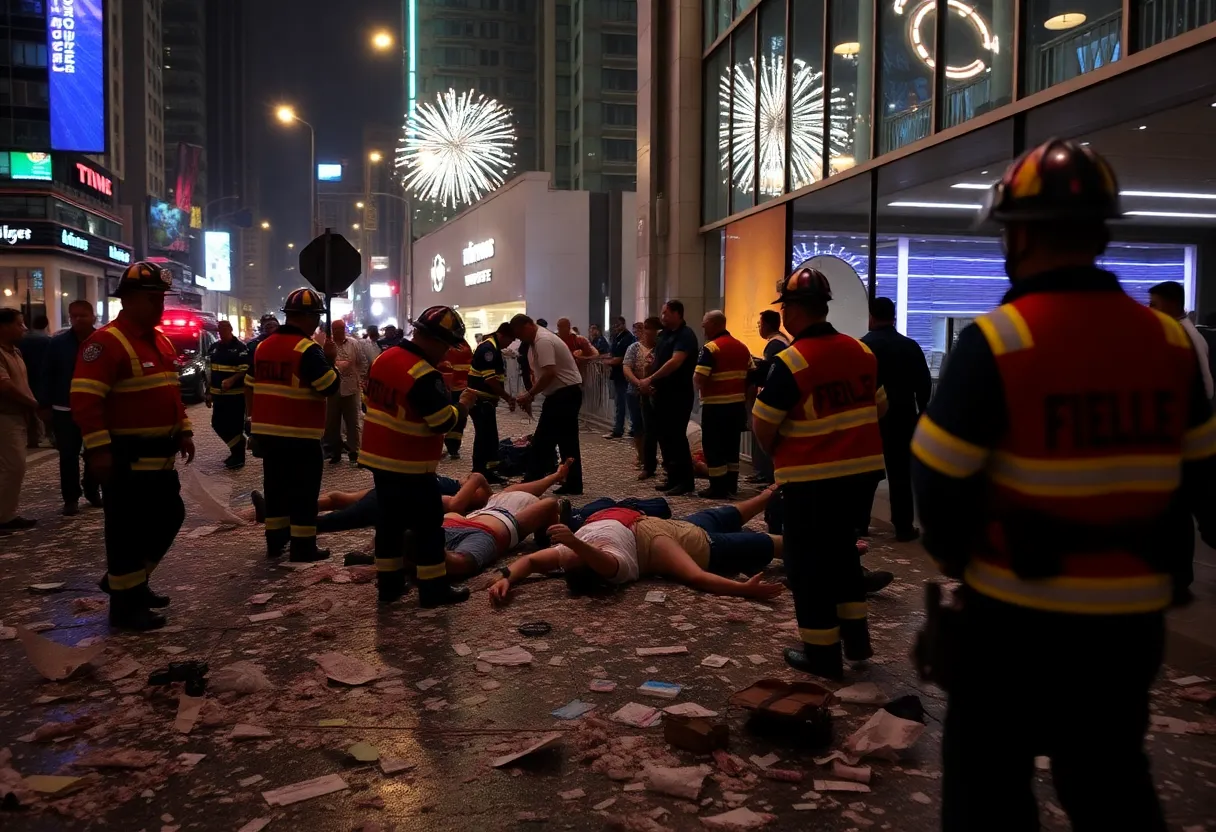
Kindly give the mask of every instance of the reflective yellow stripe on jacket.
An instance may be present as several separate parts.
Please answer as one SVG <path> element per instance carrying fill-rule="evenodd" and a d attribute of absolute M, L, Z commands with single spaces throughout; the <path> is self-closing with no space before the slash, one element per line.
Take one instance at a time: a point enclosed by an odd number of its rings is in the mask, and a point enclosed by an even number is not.
<path fill-rule="evenodd" d="M 1145 613 L 1163 610 L 1170 606 L 1172 599 L 1172 583 L 1169 576 L 1157 574 L 1127 578 L 1096 578 L 1062 577 L 1029 580 L 1021 578 L 1011 571 L 979 560 L 972 560 L 967 566 L 964 577 L 967 584 L 980 593 L 1013 605 L 1046 611 L 1098 615 Z"/>

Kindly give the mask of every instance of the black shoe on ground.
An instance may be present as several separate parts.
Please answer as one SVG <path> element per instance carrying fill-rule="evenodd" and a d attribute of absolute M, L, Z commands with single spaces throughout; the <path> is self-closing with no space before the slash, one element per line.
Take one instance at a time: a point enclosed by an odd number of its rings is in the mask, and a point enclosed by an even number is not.
<path fill-rule="evenodd" d="M 349 453 L 348 458 L 351 464 L 358 464 L 358 453 Z"/>
<path fill-rule="evenodd" d="M 361 566 L 374 565 L 375 561 L 374 555 L 368 553 L 357 551 L 350 551 L 344 557 L 343 566 Z"/>
<path fill-rule="evenodd" d="M 390 573 L 382 572 L 377 575 L 377 596 L 380 604 L 390 604 L 404 597 L 409 592 L 411 585 L 407 578 L 406 574 L 403 570 Z"/>
<path fill-rule="evenodd" d="M 264 523 L 266 516 L 266 503 L 264 494 L 258 490 L 253 490 L 250 495 L 250 499 L 255 511 L 255 520 L 259 523 Z"/>
<path fill-rule="evenodd" d="M 169 607 L 171 603 L 171 599 L 167 596 L 158 594 L 151 590 L 150 585 L 145 583 L 144 599 L 148 607 L 154 609 L 161 609 Z"/>
<path fill-rule="evenodd" d="M 553 494 L 559 496 L 582 496 L 584 492 L 581 487 L 577 489 L 567 485 L 562 485 L 553 491 Z"/>
<path fill-rule="evenodd" d="M 684 483 L 680 484 L 676 484 L 664 491 L 667 497 L 677 497 L 687 495 L 695 492 L 697 487 L 692 483 Z"/>
<path fill-rule="evenodd" d="M 329 549 L 315 549 L 311 551 L 297 552 L 292 552 L 289 557 L 289 562 L 296 563 L 309 563 L 322 561 L 330 559 L 331 554 Z"/>
<path fill-rule="evenodd" d="M 731 496 L 729 493 L 709 488 L 697 492 L 697 496 L 704 499 L 723 500 L 728 500 Z"/>
<path fill-rule="evenodd" d="M 76 516 L 79 514 L 79 507 L 78 502 L 75 501 L 71 502 L 65 502 L 64 506 L 62 510 L 62 515 L 67 517 Z"/>
<path fill-rule="evenodd" d="M 342 462 L 342 458 L 340 454 L 338 455 L 329 457 L 328 462 L 332 465 L 337 465 Z"/>
<path fill-rule="evenodd" d="M 419 603 L 421 607 L 428 609 L 465 602 L 470 598 L 470 590 L 466 587 L 452 587 L 450 582 L 446 577 L 424 581 L 419 581 Z"/>
<path fill-rule="evenodd" d="M 243 458 L 236 458 L 230 457 L 224 461 L 224 467 L 229 470 L 237 470 L 243 468 L 247 461 Z"/>
<path fill-rule="evenodd" d="M 29 519 L 18 516 L 7 522 L 0 525 L 0 531 L 6 531 L 11 532 L 27 530 L 35 527 L 38 521 L 35 519 Z"/>
<path fill-rule="evenodd" d="M 874 655 L 868 630 L 868 624 L 866 620 L 840 621 L 841 644 L 843 648 L 844 658 L 851 662 L 859 662 L 868 660 Z"/>
<path fill-rule="evenodd" d="M 863 581 L 866 594 L 873 594 L 879 592 L 893 582 L 895 576 L 890 571 L 882 570 L 877 570 L 873 571 L 863 568 Z"/>
<path fill-rule="evenodd" d="M 844 675 L 843 662 L 839 644 L 828 647 L 818 647 L 806 645 L 802 648 L 785 648 L 783 655 L 787 665 L 796 670 L 830 680 L 839 681 L 843 680 Z M 808 652 L 808 646 L 812 652 Z"/>
<path fill-rule="evenodd" d="M 673 483 L 669 481 L 662 481 L 654 486 L 654 490 L 660 492 L 665 492 L 674 487 Z"/>
<path fill-rule="evenodd" d="M 96 508 L 102 508 L 104 505 L 104 501 L 102 496 L 100 493 L 86 494 L 85 497 L 90 506 Z"/>
<path fill-rule="evenodd" d="M 460 460 L 460 453 L 457 451 L 449 451 L 448 456 L 450 460 Z"/>
<path fill-rule="evenodd" d="M 111 600 L 109 615 L 109 623 L 112 628 L 143 632 L 159 629 L 165 626 L 166 618 L 162 615 L 153 611 L 145 606 L 133 605 L 129 602 L 116 602 Z"/>
<path fill-rule="evenodd" d="M 916 527 L 911 527 L 911 528 L 897 531 L 895 538 L 898 542 L 911 542 L 920 538 L 920 530 Z"/>

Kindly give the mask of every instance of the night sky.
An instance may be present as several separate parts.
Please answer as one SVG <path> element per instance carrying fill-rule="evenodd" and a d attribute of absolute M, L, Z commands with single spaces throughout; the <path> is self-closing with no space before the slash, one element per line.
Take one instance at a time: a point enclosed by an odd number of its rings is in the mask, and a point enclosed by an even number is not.
<path fill-rule="evenodd" d="M 250 3 L 248 104 L 251 168 L 261 195 L 256 204 L 246 202 L 273 224 L 273 252 L 287 256 L 286 242 L 296 242 L 297 252 L 308 239 L 308 130 L 302 124 L 287 128 L 274 118 L 274 107 L 281 102 L 293 105 L 299 116 L 315 126 L 318 161 L 350 160 L 356 166 L 361 153 L 362 132 L 364 124 L 401 124 L 403 119 L 402 67 L 400 46 L 401 0 L 364 0 L 342 3 L 325 0 L 262 0 Z M 369 44 L 372 32 L 382 28 L 391 31 L 397 43 L 388 52 L 376 53 Z M 359 168 L 353 167 L 353 191 L 362 188 Z"/>

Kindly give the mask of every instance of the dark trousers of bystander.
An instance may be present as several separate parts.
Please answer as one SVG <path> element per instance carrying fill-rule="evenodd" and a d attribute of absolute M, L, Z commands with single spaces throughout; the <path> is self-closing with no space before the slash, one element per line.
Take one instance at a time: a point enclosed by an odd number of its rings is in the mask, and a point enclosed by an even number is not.
<path fill-rule="evenodd" d="M 884 460 L 891 510 L 891 521 L 897 533 L 908 533 L 914 526 L 914 508 L 911 475 L 911 443 L 917 422 L 892 422 L 889 417 L 880 422 L 882 435 Z M 855 523 L 859 532 L 867 529 L 872 515 L 874 498 L 882 476 L 881 472 L 873 475 L 862 493 Z"/>
<path fill-rule="evenodd" d="M 1117 830 L 1164 832 L 1167 828 L 1152 779 L 1144 742 L 1149 723 L 1150 687 L 1163 662 L 1165 623 L 1161 613 L 1129 615 L 1075 615 L 1039 611 L 1005 604 L 968 589 L 964 591 L 958 660 L 952 668 L 943 740 L 943 832 L 1029 832 L 1041 828 L 1033 788 L 1035 756 L 1048 756 L 1057 797 L 1077 832 Z M 1050 697 L 1039 696 L 1041 681 L 1050 679 L 1053 693 Z"/>
<path fill-rule="evenodd" d="M 578 494 L 583 491 L 579 429 L 579 416 L 583 399 L 581 385 L 569 385 L 545 396 L 535 431 L 532 438 L 529 468 L 524 481 L 534 481 L 548 475 L 551 471 L 555 448 L 559 451 L 561 460 L 574 459 L 573 463 L 563 487 L 565 492 Z"/>
<path fill-rule="evenodd" d="M 132 471 L 133 460 L 115 451 L 110 479 L 105 486 L 104 519 L 104 535 L 107 565 L 107 583 L 114 603 L 138 605 L 137 600 L 145 591 L 148 578 L 171 547 L 185 518 L 185 508 L 180 495 L 180 482 L 176 470 Z"/>
<path fill-rule="evenodd" d="M 461 409 L 461 415 L 456 425 L 445 435 L 445 447 L 450 457 L 455 458 L 459 455 L 463 437 L 468 421 L 468 415 Z M 450 393 L 453 405 L 457 404 L 460 396 L 463 392 L 463 388 L 459 390 L 452 389 Z"/>
<path fill-rule="evenodd" d="M 497 468 L 499 463 L 499 435 L 496 414 L 498 401 L 480 397 L 468 412 L 474 428 L 472 468 L 472 472 L 484 474 Z"/>
<path fill-rule="evenodd" d="M 52 425 L 59 457 L 59 471 L 61 495 L 65 504 L 76 504 L 83 493 L 92 502 L 96 502 L 99 497 L 99 487 L 86 464 L 84 468 L 82 489 L 81 462 L 81 454 L 83 443 L 82 435 L 69 411 L 53 410 L 52 415 Z"/>
<path fill-rule="evenodd" d="M 726 498 L 738 491 L 740 448 L 740 438 L 746 422 L 745 405 L 741 403 L 703 405 L 701 412 L 702 440 L 706 463 L 709 472 L 710 490 L 715 498 Z"/>
<path fill-rule="evenodd" d="M 693 486 L 695 480 L 691 455 L 687 437 L 687 430 L 693 407 L 693 392 L 691 387 L 685 391 L 662 390 L 655 394 L 654 405 L 657 428 L 657 439 L 662 455 L 668 483 L 672 486 Z"/>
<path fill-rule="evenodd" d="M 653 475 L 657 472 L 658 464 L 658 439 L 660 427 L 658 414 L 655 408 L 653 396 L 639 396 L 643 433 L 642 456 L 643 471 L 649 475 Z"/>
<path fill-rule="evenodd" d="M 256 441 L 262 455 L 266 506 L 265 530 L 268 556 L 277 557 L 289 542 L 291 560 L 305 560 L 316 555 L 317 505 L 322 479 L 322 453 L 320 441 L 314 440 L 258 435 Z"/>

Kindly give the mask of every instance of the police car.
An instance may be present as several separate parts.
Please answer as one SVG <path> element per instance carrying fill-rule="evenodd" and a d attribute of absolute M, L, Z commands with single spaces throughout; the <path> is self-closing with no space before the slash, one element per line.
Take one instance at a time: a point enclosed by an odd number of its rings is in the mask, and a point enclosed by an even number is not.
<path fill-rule="evenodd" d="M 191 309 L 166 309 L 159 328 L 172 344 L 177 352 L 177 361 L 181 394 L 184 401 L 196 403 L 203 401 L 207 390 L 206 373 L 206 357 L 210 346 L 218 340 L 218 321 L 214 314 Z"/>

